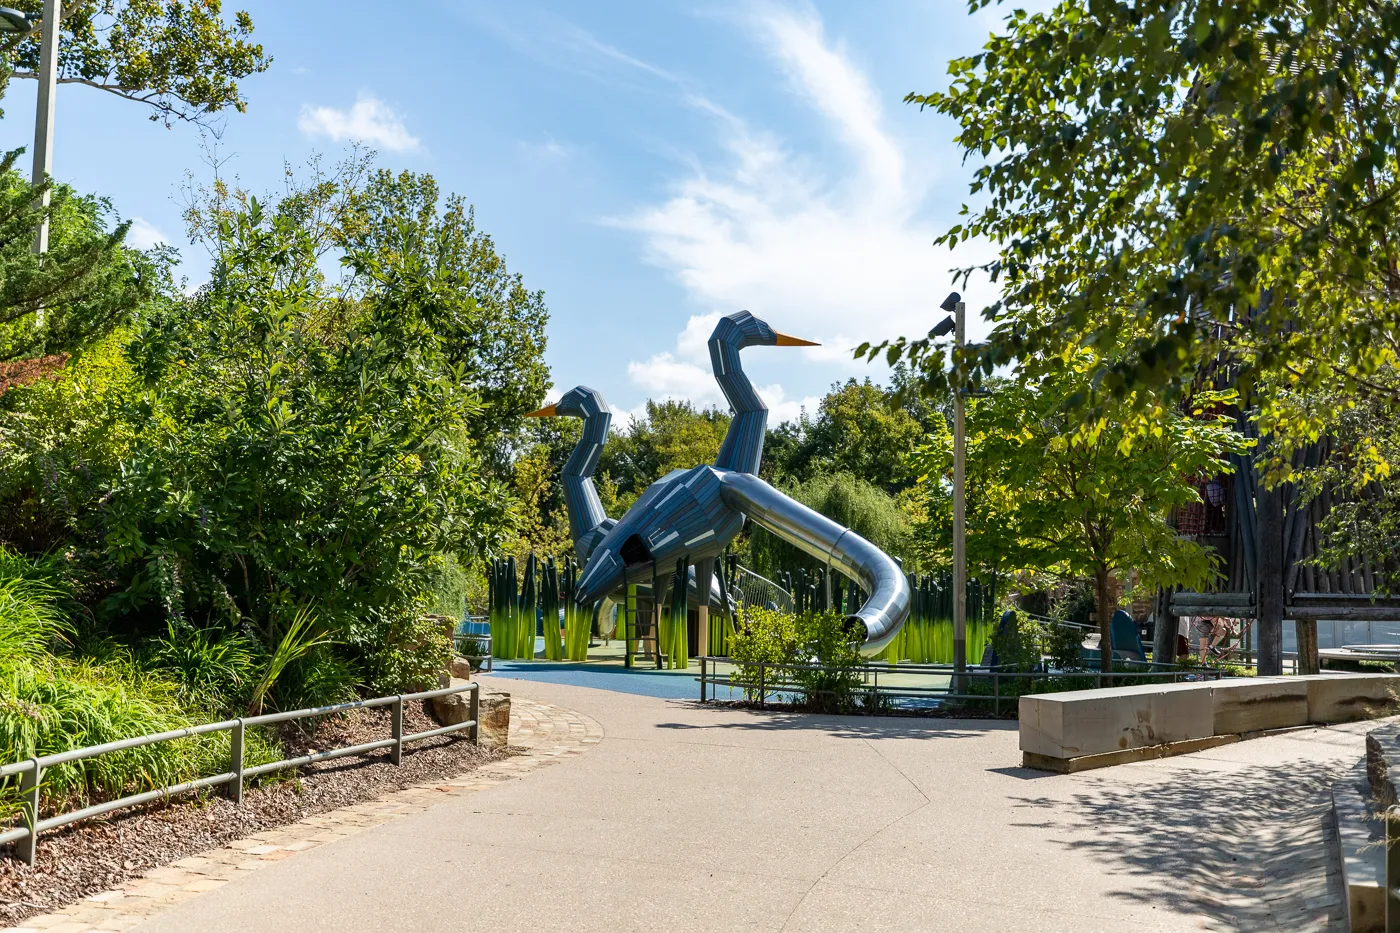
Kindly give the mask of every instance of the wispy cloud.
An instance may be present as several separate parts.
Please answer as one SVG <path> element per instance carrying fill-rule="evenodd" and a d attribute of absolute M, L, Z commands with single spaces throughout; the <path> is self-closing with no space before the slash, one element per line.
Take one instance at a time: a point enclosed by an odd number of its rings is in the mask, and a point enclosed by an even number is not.
<path fill-rule="evenodd" d="M 727 403 L 713 374 L 708 354 L 708 339 L 722 314 L 714 312 L 691 316 L 677 338 L 675 349 L 655 354 L 645 361 L 631 361 L 627 370 L 630 381 L 654 399 L 685 399 L 700 407 L 727 408 Z M 790 399 L 780 383 L 757 387 L 758 393 L 770 410 L 770 422 L 775 423 L 796 419 L 802 410 L 814 411 L 821 400 L 815 397 Z M 628 416 L 637 417 L 645 411 L 643 406 Z"/>
<path fill-rule="evenodd" d="M 309 137 L 324 137 L 337 142 L 353 141 L 395 152 L 410 152 L 420 148 L 420 140 L 408 131 L 401 116 L 377 97 L 362 94 L 348 110 L 322 106 L 304 105 L 298 123 L 300 130 Z"/>
<path fill-rule="evenodd" d="M 842 156 L 832 164 L 815 163 L 810 153 L 796 154 L 775 132 L 753 124 L 695 93 L 684 94 L 689 105 L 711 115 L 724 156 L 711 163 L 693 162 L 673 182 L 669 196 L 612 222 L 641 233 L 648 260 L 672 273 L 698 305 L 731 309 L 746 308 L 765 316 L 801 323 L 803 335 L 822 340 L 824 347 L 807 352 L 811 362 L 849 361 L 850 348 L 864 340 L 926 332 L 950 283 L 949 268 L 962 263 L 931 247 L 938 229 L 926 216 L 926 183 L 912 176 L 900 141 L 887 129 L 881 94 L 839 43 L 830 38 L 814 12 L 767 5 L 743 22 L 785 79 L 791 92 L 809 107 Z"/>
<path fill-rule="evenodd" d="M 172 241 L 157 227 L 143 218 L 135 217 L 132 222 L 125 241 L 126 245 L 139 250 L 148 250 L 160 245 L 168 244 Z"/>

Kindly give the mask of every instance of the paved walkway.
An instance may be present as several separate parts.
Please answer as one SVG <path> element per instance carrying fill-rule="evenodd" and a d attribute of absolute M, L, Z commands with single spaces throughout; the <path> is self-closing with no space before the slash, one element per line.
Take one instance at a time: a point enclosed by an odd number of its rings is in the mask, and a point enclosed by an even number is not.
<path fill-rule="evenodd" d="M 1015 723 L 915 719 L 814 717 L 755 713 L 495 676 L 493 685 L 552 709 L 578 711 L 579 733 L 600 722 L 603 741 L 560 765 L 435 804 L 250 872 L 136 927 L 143 933 L 267 933 L 274 931 L 650 931 L 655 930 L 932 931 L 1338 930 L 1340 884 L 1326 854 L 1325 783 L 1360 757 L 1365 725 L 1291 733 L 1177 758 L 1069 776 L 1049 776 L 1017 767 Z"/>

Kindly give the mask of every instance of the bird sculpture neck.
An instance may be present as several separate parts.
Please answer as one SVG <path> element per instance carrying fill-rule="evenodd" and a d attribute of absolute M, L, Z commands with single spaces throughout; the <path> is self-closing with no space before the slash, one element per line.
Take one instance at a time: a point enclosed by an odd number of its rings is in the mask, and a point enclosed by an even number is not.
<path fill-rule="evenodd" d="M 610 427 L 611 413 L 605 409 L 584 415 L 582 435 L 562 470 L 562 478 L 566 508 L 569 517 L 571 537 L 576 543 L 588 532 L 602 524 L 607 518 L 593 480 Z"/>
<path fill-rule="evenodd" d="M 734 414 L 715 464 L 718 469 L 757 474 L 762 456 L 768 410 L 742 369 L 740 352 L 745 343 L 742 333 L 743 321 L 736 320 L 739 314 L 721 320 L 709 343 L 712 366 L 717 380 Z"/>

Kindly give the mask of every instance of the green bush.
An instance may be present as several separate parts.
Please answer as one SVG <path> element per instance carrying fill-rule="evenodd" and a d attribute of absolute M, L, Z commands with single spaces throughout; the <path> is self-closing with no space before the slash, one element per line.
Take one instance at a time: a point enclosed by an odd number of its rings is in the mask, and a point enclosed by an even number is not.
<path fill-rule="evenodd" d="M 765 694 L 791 692 L 799 693 L 806 708 L 822 712 L 849 712 L 857 706 L 864 682 L 860 669 L 864 663 L 858 644 L 844 628 L 844 615 L 834 612 L 797 615 L 753 607 L 746 610 L 744 627 L 730 639 L 730 658 L 736 665 L 735 677 L 743 682 L 757 684 L 759 677 L 759 662 L 766 664 L 819 665 L 827 670 L 764 670 Z M 761 697 L 756 687 L 745 688 L 745 698 L 752 700 Z"/>
<path fill-rule="evenodd" d="M 207 708 L 186 702 L 188 691 L 179 681 L 143 668 L 119 650 L 110 651 L 100 662 L 62 655 L 69 629 L 60 609 L 65 597 L 61 586 L 42 578 L 43 567 L 30 564 L 31 576 L 12 573 L 23 561 L 0 548 L 0 585 L 0 761 L 10 762 L 198 724 L 212 719 Z M 43 785 L 45 807 L 149 789 L 224 770 L 228 767 L 228 735 L 210 735 L 122 751 L 46 769 Z M 247 752 L 251 764 L 278 758 L 276 745 L 264 735 L 249 733 Z M 18 780 L 0 782 L 0 816 L 13 816 L 18 805 Z"/>

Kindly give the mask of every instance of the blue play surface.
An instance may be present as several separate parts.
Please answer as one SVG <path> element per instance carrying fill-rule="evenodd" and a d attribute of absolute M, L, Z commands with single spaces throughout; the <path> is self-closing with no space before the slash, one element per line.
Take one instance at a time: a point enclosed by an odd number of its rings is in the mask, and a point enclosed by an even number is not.
<path fill-rule="evenodd" d="M 666 699 L 699 700 L 698 668 L 689 673 L 659 671 L 608 665 L 558 662 L 548 663 L 496 660 L 493 672 L 503 677 L 607 690 Z M 733 699 L 739 699 L 741 691 L 734 691 Z M 721 690 L 720 699 L 726 699 L 726 690 Z"/>

